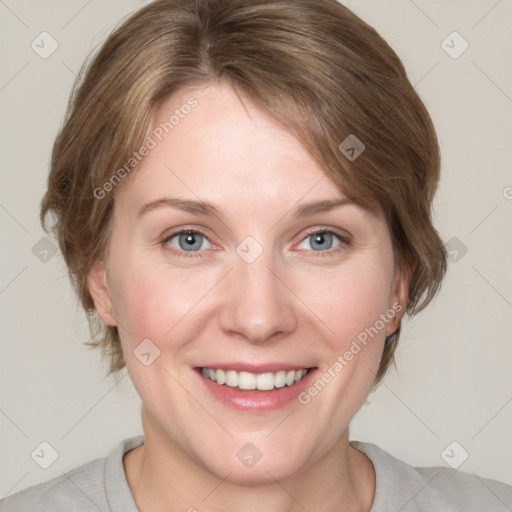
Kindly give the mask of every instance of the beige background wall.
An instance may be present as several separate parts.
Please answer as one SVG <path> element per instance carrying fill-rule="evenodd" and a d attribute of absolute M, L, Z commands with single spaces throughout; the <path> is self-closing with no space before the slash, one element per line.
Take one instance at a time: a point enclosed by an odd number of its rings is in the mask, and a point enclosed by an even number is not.
<path fill-rule="evenodd" d="M 413 465 L 459 465 L 467 451 L 468 457 L 458 469 L 512 484 L 512 339 L 512 152 L 512 72 L 511 1 L 353 0 L 344 2 L 380 32 L 401 56 L 412 80 L 433 116 L 442 147 L 443 176 L 436 202 L 436 223 L 444 241 L 449 242 L 452 259 L 444 286 L 434 305 L 414 319 L 406 320 L 402 342 L 398 352 L 398 372 L 393 370 L 354 420 L 350 438 L 375 443 Z M 61 122 L 73 80 L 83 60 L 120 18 L 144 3 L 135 1 L 8 1 L 0 2 L 1 63 L 0 68 L 1 147 L 0 227 L 1 239 L 0 290 L 1 340 L 0 375 L 0 497 L 61 474 L 93 458 L 105 456 L 119 440 L 141 432 L 138 397 L 127 377 L 118 384 L 106 378 L 99 354 L 82 346 L 89 333 L 69 286 L 59 253 L 54 254 L 38 222 L 38 205 L 44 189 L 52 141 Z M 46 440 L 59 454 L 49 469 L 42 469 L 30 456 Z M 41 32 L 48 32 L 59 46 L 47 59 L 38 55 L 52 50 L 52 40 Z"/>

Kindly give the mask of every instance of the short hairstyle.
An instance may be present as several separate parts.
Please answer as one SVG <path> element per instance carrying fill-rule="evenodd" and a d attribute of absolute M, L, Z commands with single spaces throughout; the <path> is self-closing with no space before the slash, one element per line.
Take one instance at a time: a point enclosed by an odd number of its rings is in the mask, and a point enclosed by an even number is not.
<path fill-rule="evenodd" d="M 377 32 L 336 0 L 159 0 L 146 5 L 122 22 L 83 66 L 73 87 L 63 125 L 54 141 L 47 191 L 41 204 L 41 222 L 55 234 L 78 295 L 90 321 L 92 338 L 87 344 L 101 349 L 110 362 L 108 375 L 126 366 L 117 328 L 100 322 L 86 281 L 93 264 L 105 256 L 115 196 L 113 178 L 126 175 L 118 171 L 144 143 L 152 128 L 151 123 L 157 107 L 173 93 L 186 87 L 205 85 L 218 79 L 246 95 L 296 137 L 348 197 L 369 210 L 383 212 L 390 231 L 396 265 L 402 270 L 412 267 L 406 311 L 410 317 L 424 308 L 438 292 L 447 267 L 447 252 L 432 222 L 431 209 L 440 174 L 439 148 L 433 124 L 424 105 L 408 79 L 401 60 Z M 393 360 L 401 328 L 387 338 L 374 386 L 380 381 Z M 54 221 L 50 228 L 45 221 L 50 212 Z"/>

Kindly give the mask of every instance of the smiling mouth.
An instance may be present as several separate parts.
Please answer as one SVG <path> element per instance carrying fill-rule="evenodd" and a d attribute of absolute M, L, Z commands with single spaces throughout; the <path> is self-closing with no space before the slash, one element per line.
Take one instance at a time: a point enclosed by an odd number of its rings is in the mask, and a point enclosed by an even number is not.
<path fill-rule="evenodd" d="M 292 386 L 302 380 L 314 368 L 307 368 L 296 370 L 280 370 L 276 372 L 267 372 L 258 374 L 242 371 L 240 372 L 232 370 L 214 369 L 201 367 L 197 369 L 203 377 L 212 381 L 219 385 L 225 386 L 241 390 L 246 390 L 271 391 L 282 388 L 286 386 Z"/>

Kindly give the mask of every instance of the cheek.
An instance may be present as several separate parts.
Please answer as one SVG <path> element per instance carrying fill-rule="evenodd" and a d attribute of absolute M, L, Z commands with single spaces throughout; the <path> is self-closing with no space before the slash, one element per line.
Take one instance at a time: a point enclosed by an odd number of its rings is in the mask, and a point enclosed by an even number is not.
<path fill-rule="evenodd" d="M 111 290 L 115 314 L 121 329 L 125 331 L 125 341 L 135 344 L 146 338 L 155 340 L 160 346 L 164 339 L 176 338 L 170 332 L 180 332 L 201 307 L 197 307 L 205 294 L 218 280 L 216 273 L 210 271 L 192 272 L 170 267 L 164 264 L 152 262 L 148 263 L 134 258 L 131 262 L 125 259 L 123 267 L 112 273 L 111 279 L 112 283 Z"/>
<path fill-rule="evenodd" d="M 301 288 L 302 296 L 308 297 L 307 303 L 315 315 L 328 327 L 326 334 L 338 350 L 348 344 L 366 329 L 374 326 L 381 316 L 389 307 L 389 293 L 392 276 L 391 271 L 383 265 L 358 264 L 347 265 L 323 276 L 320 282 L 312 276 Z M 380 329 L 379 337 L 384 335 L 384 329 Z M 382 328 L 383 323 L 379 322 L 378 327 Z"/>
<path fill-rule="evenodd" d="M 113 301 L 116 317 L 121 328 L 128 332 L 133 342 L 140 338 L 158 339 L 164 333 L 171 328 L 180 312 L 179 308 L 180 300 L 169 303 L 168 296 L 174 291 L 165 285 L 164 279 L 155 280 L 150 269 L 146 271 L 139 271 L 128 274 L 122 273 L 116 275 L 114 279 L 115 284 L 112 288 Z M 179 283 L 175 283 L 174 289 L 179 288 Z"/>

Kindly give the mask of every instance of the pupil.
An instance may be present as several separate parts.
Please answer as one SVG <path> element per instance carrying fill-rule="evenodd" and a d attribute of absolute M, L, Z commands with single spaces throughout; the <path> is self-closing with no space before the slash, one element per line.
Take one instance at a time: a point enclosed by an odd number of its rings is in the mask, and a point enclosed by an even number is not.
<path fill-rule="evenodd" d="M 319 233 L 314 236 L 312 244 L 313 248 L 320 249 L 326 248 L 330 248 L 330 244 L 332 236 L 328 233 Z"/>
<path fill-rule="evenodd" d="M 192 233 L 187 233 L 185 234 L 181 234 L 179 240 L 180 247 L 184 250 L 200 249 L 201 245 L 201 243 L 197 241 L 196 234 Z"/>

